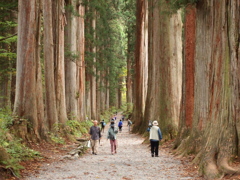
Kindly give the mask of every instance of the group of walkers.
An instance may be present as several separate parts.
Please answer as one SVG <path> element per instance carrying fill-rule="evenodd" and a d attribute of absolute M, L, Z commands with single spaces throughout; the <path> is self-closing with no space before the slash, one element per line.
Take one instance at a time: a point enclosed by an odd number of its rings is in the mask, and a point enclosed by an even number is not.
<path fill-rule="evenodd" d="M 158 157 L 159 142 L 160 142 L 162 138 L 162 134 L 160 128 L 158 127 L 158 123 L 157 121 L 153 121 L 147 130 L 150 134 L 149 139 L 150 139 L 151 149 L 151 156 L 154 157 Z M 110 125 L 107 134 L 107 141 L 109 138 L 110 142 L 111 150 L 111 154 L 113 155 L 117 153 L 117 136 L 118 132 L 122 132 L 123 120 L 125 119 L 120 119 L 120 120 L 117 128 L 115 125 L 116 118 L 112 118 L 110 122 Z M 98 151 L 98 144 L 100 144 L 100 140 L 102 136 L 100 132 L 104 132 L 104 129 L 106 125 L 106 124 L 103 119 L 100 124 L 101 124 L 101 130 L 98 126 L 98 121 L 94 119 L 93 124 L 94 124 L 90 129 L 89 133 L 91 137 L 91 142 L 92 154 L 97 155 Z M 132 124 L 132 123 L 130 119 L 128 119 L 127 125 L 130 132 L 130 128 Z"/>

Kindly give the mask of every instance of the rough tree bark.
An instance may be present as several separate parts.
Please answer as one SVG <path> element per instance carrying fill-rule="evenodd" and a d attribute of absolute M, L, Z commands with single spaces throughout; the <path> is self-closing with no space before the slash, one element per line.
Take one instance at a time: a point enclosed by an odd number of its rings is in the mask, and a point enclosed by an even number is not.
<path fill-rule="evenodd" d="M 43 14 L 44 34 L 44 40 L 43 38 L 44 44 L 44 63 L 45 69 L 44 73 L 45 77 L 45 96 L 46 94 L 45 102 L 45 106 L 46 120 L 48 124 L 49 130 L 52 131 L 54 127 L 54 123 L 55 125 L 58 121 L 58 118 L 56 104 L 56 99 L 54 77 L 54 52 L 53 31 L 53 21 L 52 2 L 51 2 L 47 0 L 43 0 Z"/>
<path fill-rule="evenodd" d="M 85 79 L 85 100 L 86 110 L 86 114 L 87 118 L 91 119 L 91 100 L 90 83 L 91 79 L 90 70 L 90 64 L 87 60 L 86 62 Z M 86 23 L 85 33 L 87 34 L 90 33 L 90 27 L 89 29 L 91 22 L 90 24 L 91 19 L 87 16 L 85 21 Z M 91 42 L 87 39 L 86 38 L 85 45 L 85 52 L 90 52 L 90 48 Z M 85 8 L 86 14 L 88 14 L 90 10 L 90 9 L 87 5 Z"/>
<path fill-rule="evenodd" d="M 22 139 L 29 139 L 34 140 L 35 138 L 40 139 L 40 131 L 43 126 L 42 122 L 44 115 L 42 93 L 41 73 L 41 69 L 39 51 L 40 15 L 40 5 L 38 0 L 26 1 L 19 0 L 18 5 L 19 3 L 18 25 L 19 23 L 18 30 L 17 69 L 16 86 L 16 92 L 14 108 L 14 115 L 25 119 L 32 125 L 32 129 L 27 125 L 23 128 L 28 128 L 28 132 L 24 129 L 19 128 L 17 129 L 22 135 Z M 27 136 L 29 131 L 33 135 Z"/>
<path fill-rule="evenodd" d="M 196 10 L 195 6 L 191 5 L 190 5 L 186 7 L 185 14 L 184 30 L 183 53 L 183 60 L 182 87 L 182 91 L 181 108 L 180 106 L 181 111 L 178 129 L 179 129 L 178 135 L 175 141 L 175 147 L 178 147 L 180 144 L 182 139 L 186 138 L 189 134 L 192 127 L 193 120 L 194 104 L 194 68 L 195 48 L 195 44 L 196 38 L 195 34 L 196 28 Z M 183 149 L 181 149 L 181 151 L 184 151 L 185 147 L 183 145 Z M 178 151 L 180 151 L 179 147 Z"/>
<path fill-rule="evenodd" d="M 131 35 L 129 31 L 128 34 L 128 45 L 127 62 L 127 70 L 126 85 L 127 93 L 126 91 L 127 103 L 127 110 L 130 111 L 133 101 L 132 98 L 133 98 L 132 89 L 132 64 L 133 60 L 132 57 L 133 55 L 131 53 L 131 48 L 130 50 L 131 46 L 130 41 Z"/>
<path fill-rule="evenodd" d="M 144 28 L 145 30 L 144 24 L 145 18 L 145 14 L 147 10 L 146 5 L 144 0 L 137 0 L 137 5 L 136 12 L 137 10 L 136 17 L 136 25 L 137 29 L 136 34 L 136 38 L 135 59 L 135 63 L 134 74 L 135 72 L 134 81 L 134 101 L 133 116 L 133 120 L 135 123 L 135 125 L 133 129 L 133 132 L 137 132 L 142 123 L 143 117 L 143 108 L 144 104 L 143 101 L 144 91 L 143 87 L 144 83 L 144 75 L 143 77 L 145 61 L 143 60 L 147 60 L 144 58 L 145 50 L 144 52 L 145 48 L 144 46 L 148 44 L 144 44 L 145 33 Z"/>
<path fill-rule="evenodd" d="M 86 116 L 85 99 L 85 61 L 84 57 L 85 53 L 85 35 L 84 31 L 85 25 L 84 18 L 85 12 L 85 8 L 81 4 L 82 1 L 80 1 L 78 5 L 78 11 L 80 16 L 78 18 L 78 34 L 78 45 L 79 59 L 77 64 L 78 68 L 79 83 L 78 87 L 79 87 L 78 93 L 79 92 L 78 102 L 78 106 L 79 116 L 80 120 L 85 120 Z"/>
<path fill-rule="evenodd" d="M 93 42 L 91 45 L 91 53 L 92 51 L 94 58 L 93 56 L 92 70 L 90 84 L 91 100 L 91 119 L 96 119 L 97 117 L 97 104 L 96 95 L 97 91 L 96 86 L 96 65 L 95 67 L 96 61 L 96 46 Z M 96 39 L 96 31 L 95 33 L 96 27 L 96 12 L 97 11 L 93 10 L 93 16 L 92 23 L 93 35 L 93 39 Z"/>
<path fill-rule="evenodd" d="M 240 2 L 236 0 L 227 1 L 227 0 L 220 1 L 216 0 L 210 1 L 204 0 L 197 3 L 196 26 L 196 42 L 194 66 L 195 71 L 194 80 L 194 107 L 192 128 L 189 136 L 181 143 L 179 147 L 185 146 L 185 152 L 194 149 L 197 154 L 194 161 L 199 164 L 200 171 L 206 179 L 213 179 L 221 177 L 226 174 L 237 174 L 240 170 L 230 167 L 229 162 L 230 158 L 237 154 L 239 151 L 238 145 L 239 137 L 239 68 L 238 58 L 239 56 L 239 48 L 240 6 Z M 186 144 L 196 141 L 199 142 L 191 145 L 196 147 L 190 147 Z"/>
<path fill-rule="evenodd" d="M 65 57 L 65 74 L 66 100 L 66 104 L 67 114 L 69 119 L 79 119 L 78 116 L 78 100 L 77 83 L 78 79 L 77 74 L 77 66 L 76 62 L 78 57 L 77 50 L 77 43 L 76 39 L 77 33 L 77 16 L 76 16 L 72 13 L 70 9 L 69 8 L 66 12 L 67 21 L 66 32 L 65 36 L 67 40 L 65 42 L 65 47 L 67 47 L 67 53 Z M 67 5 L 72 7 L 74 11 L 77 11 L 76 6 L 77 8 L 77 5 L 75 0 L 69 0 L 68 2 L 67 0 Z"/>
<path fill-rule="evenodd" d="M 120 108 L 121 108 L 122 104 L 122 77 L 119 77 L 119 81 L 117 91 L 117 96 L 118 102 L 117 107 Z"/>
<path fill-rule="evenodd" d="M 162 130 L 165 138 L 173 138 L 175 132 L 177 127 L 178 123 L 180 104 L 181 90 L 182 58 L 182 47 L 181 34 L 182 32 L 181 13 L 171 14 L 167 13 L 166 10 L 168 7 L 165 1 L 159 1 L 153 0 L 149 2 L 149 51 L 148 88 L 145 113 L 144 117 L 144 121 L 142 125 L 142 132 L 144 132 L 144 128 L 146 129 L 149 120 L 155 120 L 159 121 Z"/>
<path fill-rule="evenodd" d="M 54 65 L 55 69 L 54 70 L 54 78 L 56 97 L 56 105 L 58 118 L 58 122 L 64 125 L 66 123 L 67 119 L 66 103 L 65 90 L 65 79 L 64 50 L 64 27 L 66 24 L 64 4 L 64 0 L 54 0 L 53 2 L 52 0 L 53 6 L 53 15 L 54 13 L 53 20 L 53 29 L 54 59 Z"/>

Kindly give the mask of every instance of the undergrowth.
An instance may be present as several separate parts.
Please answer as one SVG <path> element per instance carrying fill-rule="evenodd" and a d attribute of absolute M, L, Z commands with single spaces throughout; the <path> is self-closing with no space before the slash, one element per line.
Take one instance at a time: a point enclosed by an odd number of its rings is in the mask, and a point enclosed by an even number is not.
<path fill-rule="evenodd" d="M 0 152 L 0 153 L 5 154 L 1 157 L 0 161 L 0 165 L 4 166 L 7 169 L 11 169 L 11 170 L 15 175 L 19 177 L 20 176 L 19 171 L 19 170 L 24 168 L 19 164 L 21 161 L 31 159 L 41 155 L 40 154 L 40 153 L 31 149 L 24 145 L 21 139 L 16 137 L 10 133 L 9 127 L 13 124 L 13 119 L 10 111 L 2 109 L 0 109 L 0 147 L 3 152 Z"/>
<path fill-rule="evenodd" d="M 12 112 L 8 110 L 0 109 L 0 165 L 6 169 L 10 169 L 15 176 L 20 177 L 20 170 L 24 168 L 20 164 L 20 162 L 39 157 L 41 157 L 40 153 L 36 151 L 31 149 L 24 144 L 23 140 L 11 134 L 10 129 L 13 124 L 14 120 L 12 116 Z M 61 144 L 66 144 L 66 136 L 71 137 L 73 139 L 81 137 L 85 137 L 88 133 L 90 128 L 93 124 L 92 120 L 86 120 L 82 121 L 74 120 L 68 120 L 65 125 L 61 124 L 54 124 L 54 132 L 49 132 L 49 137 L 52 143 Z M 106 124 L 110 119 L 116 112 L 124 112 L 124 114 L 128 114 L 127 105 L 123 105 L 121 109 L 116 109 L 118 108 L 113 107 L 101 114 L 100 118 L 105 120 Z"/>
<path fill-rule="evenodd" d="M 131 115 L 133 110 L 133 104 L 125 103 L 127 104 L 123 104 L 121 107 L 122 114 L 124 115 L 126 121 L 128 117 L 129 119 Z"/>
<path fill-rule="evenodd" d="M 105 121 L 105 123 L 108 123 L 113 115 L 117 112 L 120 111 L 115 107 L 114 106 L 105 111 L 100 115 L 100 119 Z"/>

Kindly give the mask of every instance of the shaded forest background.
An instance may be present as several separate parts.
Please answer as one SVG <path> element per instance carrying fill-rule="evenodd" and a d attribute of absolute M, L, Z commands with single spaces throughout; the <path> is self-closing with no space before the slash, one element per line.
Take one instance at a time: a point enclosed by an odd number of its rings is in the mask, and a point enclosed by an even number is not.
<path fill-rule="evenodd" d="M 110 115 L 105 112 L 114 112 L 120 109 L 134 121 L 133 132 L 144 134 L 150 120 L 158 120 L 165 140 L 175 139 L 174 146 L 178 155 L 183 156 L 194 154 L 194 163 L 198 165 L 200 174 L 209 179 L 219 178 L 227 174 L 239 174 L 239 170 L 230 166 L 232 159 L 238 157 L 239 151 L 240 128 L 239 123 L 239 80 L 240 2 L 236 0 L 147 0 L 122 0 L 116 1 L 104 0 L 55 0 L 51 1 L 43 0 L 20 1 L 12 0 L 7 3 L 2 0 L 0 4 L 1 33 L 0 44 L 0 80 L 1 134 L 0 151 L 6 154 L 0 157 L 0 162 L 3 166 L 18 169 L 14 163 L 23 157 L 13 158 L 12 150 L 21 151 L 20 144 L 24 142 L 59 141 L 61 137 L 70 138 L 69 131 L 73 136 L 77 132 L 85 133 L 85 128 L 91 125 L 91 120 L 95 119 L 100 120 Z M 31 156 L 38 153 L 28 150 L 24 156 Z M 16 148 L 10 148 L 12 138 Z"/>

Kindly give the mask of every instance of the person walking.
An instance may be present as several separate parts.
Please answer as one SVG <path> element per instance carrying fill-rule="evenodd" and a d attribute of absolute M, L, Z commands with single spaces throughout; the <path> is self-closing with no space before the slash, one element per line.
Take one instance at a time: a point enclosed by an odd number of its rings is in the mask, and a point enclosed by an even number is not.
<path fill-rule="evenodd" d="M 130 132 L 131 127 L 132 123 L 133 122 L 129 119 L 128 118 L 128 123 L 127 124 L 129 132 Z"/>
<path fill-rule="evenodd" d="M 158 126 L 158 122 L 155 120 L 154 122 L 153 120 L 152 127 L 149 127 L 148 130 L 150 133 L 150 138 L 149 136 L 151 147 L 151 155 L 153 158 L 155 154 L 155 157 L 158 157 L 159 147 L 159 140 L 160 142 L 162 138 L 162 134 L 160 128 Z"/>
<path fill-rule="evenodd" d="M 101 133 L 100 128 L 96 125 L 98 125 L 98 121 L 96 120 L 93 121 L 94 124 L 90 129 L 89 133 L 91 137 L 91 142 L 92 154 L 97 155 L 98 151 L 98 141 L 100 141 L 101 137 Z"/>
<path fill-rule="evenodd" d="M 104 129 L 106 124 L 103 119 L 101 122 L 101 132 L 105 133 L 104 132 Z"/>
<path fill-rule="evenodd" d="M 118 124 L 119 130 L 119 132 L 122 132 L 122 129 L 123 123 L 121 119 Z"/>
<path fill-rule="evenodd" d="M 107 134 L 107 140 L 110 139 L 111 151 L 112 156 L 114 153 L 117 153 L 117 137 L 116 135 L 118 132 L 117 126 L 116 128 L 115 125 L 114 120 L 112 120 L 110 126 L 110 127 Z"/>

